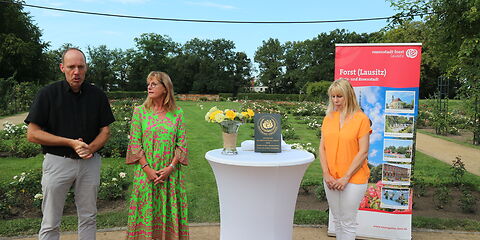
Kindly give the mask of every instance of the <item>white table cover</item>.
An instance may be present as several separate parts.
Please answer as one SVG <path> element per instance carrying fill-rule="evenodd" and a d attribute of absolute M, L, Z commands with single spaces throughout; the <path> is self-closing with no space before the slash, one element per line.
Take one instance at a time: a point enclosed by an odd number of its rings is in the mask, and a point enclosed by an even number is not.
<path fill-rule="evenodd" d="M 222 149 L 211 150 L 204 155 L 209 162 L 215 174 L 219 194 L 221 222 L 220 235 L 220 240 L 292 240 L 293 219 L 296 201 L 300 183 L 307 167 L 314 159 L 314 155 L 308 152 L 300 150 L 290 150 L 279 153 L 258 153 L 251 151 L 243 151 L 238 147 L 238 155 L 221 155 Z"/>

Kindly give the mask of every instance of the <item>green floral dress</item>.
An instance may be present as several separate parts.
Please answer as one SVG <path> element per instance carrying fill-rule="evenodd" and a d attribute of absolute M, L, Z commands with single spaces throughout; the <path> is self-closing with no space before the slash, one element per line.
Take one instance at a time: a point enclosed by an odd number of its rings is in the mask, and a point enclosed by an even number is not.
<path fill-rule="evenodd" d="M 126 162 L 134 165 L 134 177 L 128 216 L 127 239 L 151 239 L 180 240 L 189 239 L 187 198 L 185 185 L 183 167 L 188 164 L 187 157 L 187 146 L 183 110 L 179 108 L 164 115 L 157 114 L 148 110 L 142 105 L 135 108 L 132 118 Z M 148 180 L 138 161 L 143 155 L 154 170 L 159 170 L 169 166 L 175 155 L 179 160 L 177 167 L 164 182 L 156 185 Z"/>

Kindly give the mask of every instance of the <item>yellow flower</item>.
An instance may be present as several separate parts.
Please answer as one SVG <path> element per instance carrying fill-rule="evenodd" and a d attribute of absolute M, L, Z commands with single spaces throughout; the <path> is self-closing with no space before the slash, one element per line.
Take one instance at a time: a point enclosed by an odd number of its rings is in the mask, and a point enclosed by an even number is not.
<path fill-rule="evenodd" d="M 225 114 L 228 119 L 233 120 L 234 120 L 237 114 L 233 111 L 231 110 L 227 110 Z"/>
<path fill-rule="evenodd" d="M 217 111 L 212 112 L 210 116 L 210 120 L 216 120 L 216 115 L 218 114 L 222 114 L 223 116 L 223 111 L 219 110 L 215 110 Z"/>
<path fill-rule="evenodd" d="M 219 111 L 221 112 L 214 115 L 216 116 L 214 117 L 216 122 L 219 123 L 223 122 L 225 119 L 225 114 L 224 116 L 223 112 Z"/>
<path fill-rule="evenodd" d="M 247 109 L 247 112 L 250 117 L 253 117 L 254 115 L 254 114 L 253 110 L 249 109 Z"/>
<path fill-rule="evenodd" d="M 249 117 L 248 112 L 241 112 L 241 115 L 244 117 L 248 118 Z"/>

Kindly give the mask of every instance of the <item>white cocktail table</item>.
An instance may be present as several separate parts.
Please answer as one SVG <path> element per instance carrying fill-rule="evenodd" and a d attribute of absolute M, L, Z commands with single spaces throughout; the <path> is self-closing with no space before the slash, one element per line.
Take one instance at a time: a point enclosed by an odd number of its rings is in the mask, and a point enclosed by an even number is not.
<path fill-rule="evenodd" d="M 297 196 L 301 180 L 308 166 L 314 159 L 314 155 L 308 152 L 299 150 L 289 150 L 278 153 L 258 153 L 251 151 L 243 151 L 238 147 L 238 155 L 221 155 L 222 148 L 209 151 L 204 156 L 209 162 L 215 175 L 219 195 L 220 209 L 220 240 L 292 240 L 293 220 Z"/>

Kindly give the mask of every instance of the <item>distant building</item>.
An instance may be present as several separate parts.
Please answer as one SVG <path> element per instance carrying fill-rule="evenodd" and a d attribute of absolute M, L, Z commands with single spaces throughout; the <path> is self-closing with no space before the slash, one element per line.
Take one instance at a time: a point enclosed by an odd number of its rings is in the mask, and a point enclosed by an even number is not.
<path fill-rule="evenodd" d="M 267 91 L 268 87 L 266 86 L 253 86 L 255 87 L 250 87 L 250 91 L 252 92 L 261 93 L 265 93 Z"/>

